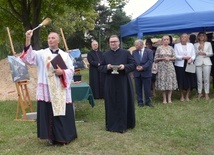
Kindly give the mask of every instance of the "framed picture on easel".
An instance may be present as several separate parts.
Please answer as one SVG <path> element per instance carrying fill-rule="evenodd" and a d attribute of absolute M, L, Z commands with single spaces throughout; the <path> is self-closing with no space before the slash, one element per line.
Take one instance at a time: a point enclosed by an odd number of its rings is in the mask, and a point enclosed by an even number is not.
<path fill-rule="evenodd" d="M 13 82 L 17 82 L 21 80 L 30 80 L 29 74 L 28 71 L 27 65 L 23 62 L 22 61 L 19 57 L 12 56 L 8 56 L 8 59 L 10 66 L 11 73 Z"/>

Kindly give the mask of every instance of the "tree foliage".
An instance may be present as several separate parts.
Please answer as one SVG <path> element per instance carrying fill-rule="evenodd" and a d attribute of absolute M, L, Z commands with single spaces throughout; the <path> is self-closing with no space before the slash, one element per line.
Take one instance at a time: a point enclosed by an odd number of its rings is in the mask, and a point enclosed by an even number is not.
<path fill-rule="evenodd" d="M 7 38 L 7 34 L 6 27 L 9 27 L 15 49 L 22 50 L 20 48 L 23 44 L 25 36 L 25 31 L 33 28 L 40 24 L 47 16 L 53 20 L 52 24 L 34 31 L 34 34 L 32 40 L 32 44 L 36 50 L 37 49 L 40 48 L 42 44 L 39 42 L 46 40 L 47 34 L 51 31 L 55 31 L 59 32 L 59 29 L 62 28 L 67 36 L 71 35 L 77 31 L 83 31 L 90 30 L 94 29 L 94 22 L 98 15 L 94 10 L 93 6 L 101 1 L 99 0 L 53 0 L 0 0 L 0 17 L 1 21 L 0 26 L 1 24 L 2 29 L 0 29 L 1 36 L 0 37 L 0 44 L 4 44 L 9 48 L 9 42 Z M 126 0 L 108 0 L 113 7 L 116 3 L 125 1 Z"/>
<path fill-rule="evenodd" d="M 120 38 L 120 26 L 130 21 L 130 17 L 126 16 L 125 12 L 123 10 L 124 5 L 125 7 L 125 3 L 119 3 L 113 8 L 100 4 L 95 5 L 94 9 L 99 15 L 97 19 L 95 21 L 95 28 L 92 30 L 88 30 L 88 32 L 84 34 L 79 33 L 79 32 L 74 34 L 79 34 L 77 35 L 72 36 L 68 39 L 69 45 L 73 48 L 77 48 L 76 44 L 78 40 L 83 42 L 80 43 L 78 48 L 84 49 L 88 48 L 88 52 L 91 47 L 91 41 L 93 40 L 97 40 L 99 44 L 99 47 L 101 51 L 105 51 L 109 49 L 109 45 L 108 40 L 111 35 L 115 34 L 119 36 Z M 132 40 L 131 42 L 126 42 L 129 44 L 124 44 L 130 47 L 133 45 L 133 38 Z M 130 38 L 126 39 L 130 40 Z M 126 46 L 124 47 L 127 48 Z"/>
<path fill-rule="evenodd" d="M 126 15 L 124 11 L 122 10 L 126 3 L 121 1 L 119 2 L 121 3 L 115 3 L 113 7 L 111 4 L 111 7 L 109 6 L 98 3 L 94 7 L 95 12 L 99 15 L 98 16 L 94 22 L 94 28 L 93 30 L 89 29 L 85 29 L 85 32 L 79 31 L 76 32 L 68 38 L 67 42 L 70 49 L 80 48 L 82 52 L 83 53 L 84 53 L 91 48 L 91 41 L 96 39 L 99 43 L 100 50 L 104 51 L 108 49 L 108 38 L 113 34 L 120 36 L 119 30 L 121 24 L 124 24 L 130 21 L 130 18 Z"/>

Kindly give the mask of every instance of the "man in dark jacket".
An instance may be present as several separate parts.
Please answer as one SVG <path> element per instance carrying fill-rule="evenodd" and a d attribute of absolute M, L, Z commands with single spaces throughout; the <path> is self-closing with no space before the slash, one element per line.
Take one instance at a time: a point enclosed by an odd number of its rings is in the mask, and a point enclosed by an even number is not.
<path fill-rule="evenodd" d="M 151 81 L 152 73 L 151 71 L 153 59 L 153 51 L 147 48 L 144 48 L 144 44 L 142 40 L 141 41 L 140 39 L 135 41 L 135 45 L 136 49 L 137 50 L 133 51 L 133 56 L 137 64 L 137 66 L 134 72 L 135 84 L 137 97 L 138 105 L 141 107 L 145 105 L 150 107 L 154 107 L 153 106 L 151 103 L 151 98 L 150 100 L 151 94 Z M 143 94 L 145 95 L 145 103 L 143 100 Z M 143 89 L 143 92 L 142 91 Z"/>

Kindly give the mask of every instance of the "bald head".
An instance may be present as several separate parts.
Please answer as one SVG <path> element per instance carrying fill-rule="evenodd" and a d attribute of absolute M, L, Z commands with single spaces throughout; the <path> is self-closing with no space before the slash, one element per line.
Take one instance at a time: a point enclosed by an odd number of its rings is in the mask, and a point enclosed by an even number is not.
<path fill-rule="evenodd" d="M 58 33 L 54 32 L 51 32 L 48 36 L 48 44 L 51 49 L 54 50 L 58 49 L 58 45 L 60 41 L 60 37 L 59 37 Z"/>

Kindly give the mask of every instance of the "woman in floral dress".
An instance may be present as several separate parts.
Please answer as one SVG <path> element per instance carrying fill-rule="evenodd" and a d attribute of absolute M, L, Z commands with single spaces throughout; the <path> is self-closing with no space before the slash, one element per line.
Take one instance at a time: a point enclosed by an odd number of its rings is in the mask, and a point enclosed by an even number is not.
<path fill-rule="evenodd" d="M 162 39 L 162 45 L 161 45 L 157 48 L 155 56 L 155 60 L 158 64 L 158 72 L 156 78 L 156 89 L 162 91 L 163 101 L 164 104 L 166 104 L 168 98 L 168 103 L 172 103 L 171 97 L 172 93 L 172 90 L 176 90 L 178 86 L 177 83 L 175 69 L 173 63 L 173 62 L 175 59 L 175 53 L 173 49 L 169 44 L 170 43 L 169 36 L 163 36 Z"/>

